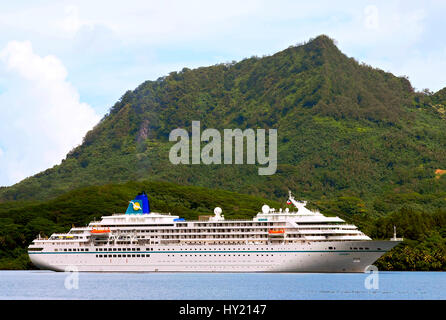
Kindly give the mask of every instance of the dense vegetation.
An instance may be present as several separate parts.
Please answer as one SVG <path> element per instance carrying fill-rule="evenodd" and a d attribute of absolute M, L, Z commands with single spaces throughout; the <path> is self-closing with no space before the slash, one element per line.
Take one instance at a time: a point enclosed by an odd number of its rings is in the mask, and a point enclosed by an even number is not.
<path fill-rule="evenodd" d="M 148 179 L 241 192 L 273 200 L 283 199 L 290 188 L 298 197 L 308 199 L 328 214 L 333 213 L 356 223 L 374 237 L 390 236 L 391 226 L 394 222 L 406 238 L 400 226 L 419 216 L 425 229 L 406 235 L 411 241 L 393 251 L 394 257 L 379 262 L 388 269 L 424 269 L 424 264 L 400 263 L 406 255 L 412 261 L 437 261 L 430 264 L 444 268 L 444 212 L 446 205 L 446 147 L 446 89 L 434 93 L 427 91 L 415 92 L 408 80 L 357 62 L 341 53 L 332 40 L 323 35 L 305 44 L 294 46 L 270 56 L 249 58 L 241 61 L 172 73 L 155 81 L 146 81 L 133 91 L 126 92 L 97 126 L 86 135 L 82 144 L 72 150 L 60 164 L 10 187 L 0 189 L 2 224 L 14 229 L 0 229 L 3 234 L 25 227 L 31 219 L 40 219 L 38 214 L 20 213 L 24 220 L 10 223 L 19 205 L 55 222 L 51 227 L 66 227 L 67 223 L 47 217 L 62 219 L 58 214 L 35 210 L 71 193 L 66 192 L 82 187 Z M 259 176 L 256 165 L 172 165 L 167 157 L 173 143 L 168 141 L 169 132 L 178 127 L 191 131 L 191 123 L 194 119 L 201 121 L 201 129 L 216 128 L 221 132 L 226 128 L 273 128 L 278 130 L 278 169 L 274 176 Z M 92 213 L 82 210 L 82 219 L 88 220 Z M 119 194 L 119 201 L 125 201 L 130 194 Z M 192 209 L 185 205 L 185 211 Z"/>
<path fill-rule="evenodd" d="M 216 205 L 222 207 L 225 218 L 231 219 L 244 218 L 252 218 L 259 210 L 264 203 L 277 208 L 286 206 L 285 200 L 278 202 L 222 190 L 207 189 L 201 187 L 181 186 L 165 182 L 146 181 L 81 188 L 67 193 L 54 199 L 38 203 L 34 202 L 11 202 L 0 205 L 0 269 L 18 269 L 33 268 L 25 249 L 37 235 L 48 236 L 55 232 L 67 232 L 72 225 L 81 226 L 101 217 L 101 216 L 124 211 L 128 203 L 140 190 L 148 191 L 152 211 L 167 212 L 189 219 L 197 219 L 199 215 L 210 215 Z M 390 201 L 394 207 L 392 213 L 385 217 L 372 219 L 365 208 L 356 201 L 359 199 L 343 198 L 332 201 L 312 203 L 313 207 L 320 207 L 323 213 L 329 215 L 339 215 L 348 221 L 358 224 L 362 230 L 371 235 L 376 239 L 389 239 L 393 234 L 393 225 L 398 225 L 398 235 L 407 238 L 403 243 L 379 260 L 376 264 L 380 270 L 446 270 L 446 210 L 437 210 L 432 213 L 426 212 L 416 206 L 432 200 L 419 195 L 414 202 L 414 195 L 406 195 L 407 199 L 399 199 L 403 204 L 410 198 L 413 207 L 396 205 L 397 201 Z M 439 197 L 446 198 L 445 193 Z"/>

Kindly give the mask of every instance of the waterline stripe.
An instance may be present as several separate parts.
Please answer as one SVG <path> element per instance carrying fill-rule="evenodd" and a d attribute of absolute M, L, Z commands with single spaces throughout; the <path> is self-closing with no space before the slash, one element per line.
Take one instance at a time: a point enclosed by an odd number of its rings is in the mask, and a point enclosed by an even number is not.
<path fill-rule="evenodd" d="M 383 253 L 387 252 L 387 250 L 355 250 L 344 250 L 346 251 L 338 250 L 326 250 L 322 251 L 100 251 L 78 252 L 37 252 L 29 251 L 28 254 L 124 254 L 144 254 L 165 253 L 169 253 L 173 254 L 177 253 L 184 254 L 191 254 L 214 253 L 324 253 L 322 252 L 339 253 L 341 252 L 350 253 L 378 252 Z"/>

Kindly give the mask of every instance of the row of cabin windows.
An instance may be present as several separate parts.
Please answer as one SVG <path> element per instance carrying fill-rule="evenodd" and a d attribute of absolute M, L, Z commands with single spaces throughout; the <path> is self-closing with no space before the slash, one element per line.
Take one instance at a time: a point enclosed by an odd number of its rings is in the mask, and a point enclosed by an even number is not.
<path fill-rule="evenodd" d="M 97 248 L 96 251 L 139 251 L 142 249 L 138 248 Z M 205 250 L 206 251 L 220 251 L 223 249 L 219 248 L 214 248 L 200 249 L 192 248 L 190 249 L 186 248 L 182 248 L 182 250 L 199 251 Z M 67 251 L 69 252 L 73 251 L 78 252 L 87 252 L 90 250 L 87 248 L 64 248 L 63 251 Z M 350 250 L 369 250 L 368 246 L 364 248 L 360 247 L 359 248 L 355 247 L 350 247 Z M 261 250 L 272 250 L 275 248 L 256 248 L 254 249 Z M 246 248 L 232 248 L 232 250 L 247 250 Z M 168 248 L 164 249 L 167 251 L 171 250 L 176 251 L 174 250 L 178 250 L 174 248 Z M 336 250 L 336 247 L 328 247 L 329 250 Z M 153 251 L 153 248 L 146 248 L 147 251 Z M 226 250 L 231 251 L 231 247 Z M 253 250 L 252 249 L 252 248 L 248 248 L 248 250 Z M 377 250 L 381 250 L 381 248 L 377 248 Z M 55 249 L 56 252 L 59 249 Z"/>
<path fill-rule="evenodd" d="M 117 227 L 121 228 L 126 227 L 165 227 L 169 226 L 173 227 L 175 225 L 171 224 L 138 224 L 134 225 L 128 224 L 120 224 L 116 225 L 108 224 L 104 224 L 100 226 L 103 227 L 109 227 L 107 228 L 113 227 Z M 92 225 L 94 225 L 93 223 Z"/>
<path fill-rule="evenodd" d="M 162 230 L 137 230 L 136 233 L 172 233 L 176 234 L 193 233 L 225 233 L 242 232 L 240 231 L 247 232 L 261 232 L 259 231 L 267 232 L 267 229 L 239 229 L 241 230 L 233 229 L 189 229 L 185 230 L 169 229 Z M 333 228 L 327 229 L 315 228 L 313 229 L 304 229 L 307 230 L 337 230 L 348 231 L 352 231 L 356 232 L 348 235 L 356 235 L 358 230 L 341 229 L 337 229 Z M 121 230 L 122 233 L 135 233 L 135 230 Z M 144 236 L 138 236 L 135 238 L 144 238 Z M 295 228 L 288 230 L 291 231 L 295 230 Z M 320 235 L 319 233 L 312 235 Z M 342 235 L 347 235 L 346 233 Z"/>
<path fill-rule="evenodd" d="M 190 254 L 181 254 L 178 256 L 182 257 L 193 256 L 198 257 L 196 256 L 203 257 L 210 257 L 214 256 L 215 257 L 219 256 L 219 257 L 223 256 L 224 257 L 229 256 L 227 257 L 233 256 L 231 257 L 240 256 L 244 256 L 242 257 L 249 256 L 250 258 L 251 254 L 229 254 L 225 255 L 227 254 L 197 254 L 194 255 Z M 256 256 L 275 256 L 272 254 L 256 254 Z M 169 257 L 174 257 L 179 255 L 171 254 L 173 255 L 166 255 Z"/>
<path fill-rule="evenodd" d="M 160 230 L 156 229 L 152 229 L 132 230 L 134 229 L 130 230 L 120 229 L 120 232 L 125 233 L 153 233 L 160 232 Z"/>
<path fill-rule="evenodd" d="M 269 236 L 267 235 L 254 235 L 256 236 L 250 235 L 244 235 L 230 234 L 228 235 L 171 235 L 173 236 L 168 235 L 164 235 L 163 234 L 162 239 L 214 239 L 235 238 L 243 238 L 243 239 L 247 238 L 258 239 L 262 238 L 266 238 Z"/>
<path fill-rule="evenodd" d="M 350 247 L 350 250 L 369 250 L 369 248 L 367 247 L 364 248 L 360 247 L 359 248 L 355 247 Z M 336 247 L 328 247 L 329 250 L 336 250 Z M 381 248 L 376 248 L 379 250 L 381 250 Z"/>
<path fill-rule="evenodd" d="M 274 222 L 260 222 L 236 223 L 229 221 L 228 222 L 218 223 L 197 223 L 193 224 L 193 227 L 232 227 L 241 226 L 239 227 L 248 226 L 254 226 L 252 227 L 259 226 L 284 226 L 285 224 L 286 223 Z M 181 228 L 186 228 L 188 227 L 187 223 L 177 223 L 176 227 Z"/>
<path fill-rule="evenodd" d="M 98 254 L 97 253 L 96 258 L 122 258 L 120 257 L 124 258 L 137 257 L 150 257 L 150 254 Z"/>
<path fill-rule="evenodd" d="M 116 244 L 119 245 L 129 245 L 134 243 L 137 241 L 117 241 Z M 98 244 L 105 244 L 109 242 L 106 240 L 95 240 L 95 243 Z M 151 240 L 150 243 L 157 244 L 160 242 Z M 146 241 L 147 243 L 147 240 Z"/>
<path fill-rule="evenodd" d="M 96 251 L 139 251 L 142 249 L 138 248 L 96 248 Z"/>
<path fill-rule="evenodd" d="M 139 248 L 97 248 L 96 251 L 141 251 L 141 249 Z M 73 252 L 87 252 L 90 250 L 87 248 L 66 248 L 62 250 L 64 251 L 67 252 L 75 251 Z M 147 251 L 153 251 L 153 248 L 147 248 Z M 58 251 L 57 247 L 54 251 Z"/>
<path fill-rule="evenodd" d="M 236 239 L 240 238 L 243 239 L 247 238 L 252 239 L 263 239 L 268 238 L 269 235 L 239 235 L 235 234 L 221 235 L 185 235 L 181 234 L 179 235 L 161 235 L 162 239 L 222 239 L 229 238 Z M 332 236 L 339 236 L 339 234 L 307 234 L 304 236 L 323 236 L 327 237 Z M 289 237 L 298 238 L 303 238 L 300 234 L 289 233 Z M 343 234 L 340 236 L 354 236 L 358 234 Z"/>
<path fill-rule="evenodd" d="M 220 248 L 210 248 L 202 249 L 190 248 L 190 249 L 182 247 L 181 250 L 184 251 L 190 250 L 191 251 L 212 251 L 212 250 L 216 251 L 220 251 L 224 250 L 224 249 Z M 225 249 L 226 250 L 228 251 L 232 250 L 236 251 L 243 250 L 273 250 L 276 248 L 247 248 L 243 247 L 245 248 L 229 248 Z M 173 248 L 167 248 L 163 250 L 167 251 L 172 250 L 172 251 L 176 251 L 179 249 Z"/>
<path fill-rule="evenodd" d="M 171 229 L 161 230 L 158 232 L 163 233 L 172 233 L 176 234 L 193 233 L 221 233 L 242 232 L 267 232 L 268 228 L 262 228 L 258 229 L 193 229 L 181 230 Z"/>
<path fill-rule="evenodd" d="M 219 233 L 242 232 L 240 231 L 247 232 L 257 232 L 262 231 L 266 232 L 268 228 L 262 228 L 260 229 L 239 229 L 241 230 L 235 229 L 164 229 L 142 230 L 122 230 L 121 228 L 120 232 L 125 233 L 177 233 L 181 234 L 188 233 Z M 275 226 L 278 227 L 284 227 L 282 226 Z"/>

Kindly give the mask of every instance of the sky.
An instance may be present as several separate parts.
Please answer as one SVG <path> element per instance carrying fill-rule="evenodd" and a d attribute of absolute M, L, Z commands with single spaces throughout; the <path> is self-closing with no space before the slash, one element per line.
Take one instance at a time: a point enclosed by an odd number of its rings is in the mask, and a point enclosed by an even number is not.
<path fill-rule="evenodd" d="M 138 0 L 21 1 L 2 2 L 0 13 L 0 186 L 9 186 L 23 179 L 60 163 L 69 151 L 81 143 L 86 132 L 94 127 L 116 101 L 128 90 L 132 90 L 146 80 L 153 80 L 185 67 L 192 68 L 239 60 L 247 57 L 269 55 L 323 34 L 333 38 L 341 51 L 357 60 L 400 76 L 407 76 L 416 90 L 428 89 L 434 92 L 446 87 L 446 18 L 446 1 L 295 1 L 228 0 L 222 1 L 166 1 Z"/>

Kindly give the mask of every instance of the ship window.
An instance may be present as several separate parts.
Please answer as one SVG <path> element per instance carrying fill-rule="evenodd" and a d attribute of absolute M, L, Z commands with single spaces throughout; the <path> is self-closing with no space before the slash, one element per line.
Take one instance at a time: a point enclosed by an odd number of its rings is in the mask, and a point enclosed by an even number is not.
<path fill-rule="evenodd" d="M 89 251 L 89 249 L 85 249 L 85 251 Z"/>
<path fill-rule="evenodd" d="M 67 251 L 66 247 L 64 250 L 65 251 Z"/>
<path fill-rule="evenodd" d="M 139 253 L 137 256 L 138 257 L 140 257 Z"/>
<path fill-rule="evenodd" d="M 116 257 L 115 253 L 114 255 L 113 253 L 113 257 Z"/>
<path fill-rule="evenodd" d="M 377 250 L 381 250 L 381 248 L 377 248 Z"/>

